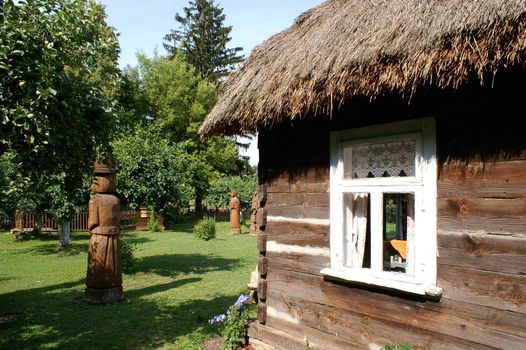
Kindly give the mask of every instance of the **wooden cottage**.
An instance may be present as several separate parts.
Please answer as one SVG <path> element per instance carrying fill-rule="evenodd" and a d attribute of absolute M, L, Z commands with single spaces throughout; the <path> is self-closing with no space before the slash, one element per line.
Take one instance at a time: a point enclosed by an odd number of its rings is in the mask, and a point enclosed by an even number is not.
<path fill-rule="evenodd" d="M 253 349 L 375 349 L 388 344 L 411 343 L 416 349 L 526 349 L 526 129 L 524 125 L 526 89 L 526 1 L 511 0 L 329 0 L 299 17 L 289 28 L 262 43 L 224 85 L 222 97 L 201 128 L 202 135 L 258 132 L 260 157 L 259 266 L 260 270 L 258 320 L 249 328 Z"/>

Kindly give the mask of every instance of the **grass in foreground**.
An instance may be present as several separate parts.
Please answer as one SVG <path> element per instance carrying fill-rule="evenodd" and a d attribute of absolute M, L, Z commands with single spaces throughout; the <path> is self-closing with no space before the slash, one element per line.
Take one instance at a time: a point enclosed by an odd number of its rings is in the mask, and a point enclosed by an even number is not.
<path fill-rule="evenodd" d="M 208 325 L 207 320 L 214 315 L 224 312 L 246 288 L 250 275 L 256 264 L 256 238 L 246 235 L 232 236 L 228 234 L 228 223 L 218 223 L 217 239 L 202 241 L 192 235 L 192 224 L 179 224 L 175 230 L 156 233 L 145 232 L 124 234 L 124 239 L 140 242 L 134 274 L 123 275 L 123 285 L 126 299 L 120 303 L 105 305 L 90 305 L 82 302 L 87 261 L 87 248 L 89 237 L 88 233 L 75 233 L 72 238 L 71 250 L 66 252 L 59 250 L 57 236 L 17 240 L 12 235 L 0 234 L 0 348 L 15 349 L 57 348 L 66 349 L 146 349 L 155 348 L 178 349 L 200 349 L 204 340 L 217 336 L 217 327 Z"/>

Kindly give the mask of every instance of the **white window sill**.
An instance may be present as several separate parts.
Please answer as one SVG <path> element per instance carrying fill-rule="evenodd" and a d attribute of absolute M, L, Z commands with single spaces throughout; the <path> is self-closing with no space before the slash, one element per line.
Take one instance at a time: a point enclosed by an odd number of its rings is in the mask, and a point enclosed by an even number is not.
<path fill-rule="evenodd" d="M 352 271 L 349 269 L 325 268 L 320 271 L 321 275 L 332 277 L 352 283 L 353 282 L 374 286 L 387 288 L 424 296 L 435 298 L 440 298 L 442 294 L 442 289 L 434 284 L 424 283 L 420 283 L 416 281 L 411 281 L 411 277 L 397 274 L 387 273 L 383 274 L 385 275 L 389 274 L 390 279 L 379 276 L 375 276 L 368 272 L 364 273 L 364 269 L 355 269 Z"/>

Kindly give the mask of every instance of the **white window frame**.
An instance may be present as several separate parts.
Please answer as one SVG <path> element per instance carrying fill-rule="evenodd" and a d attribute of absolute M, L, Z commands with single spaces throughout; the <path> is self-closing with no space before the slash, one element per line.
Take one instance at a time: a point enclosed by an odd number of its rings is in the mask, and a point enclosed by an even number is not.
<path fill-rule="evenodd" d="M 436 286 L 437 272 L 437 236 L 436 232 L 437 172 L 435 122 L 433 117 L 332 132 L 331 136 L 330 197 L 330 268 L 321 269 L 321 274 L 349 281 L 399 290 L 416 294 L 437 296 L 441 295 L 441 289 Z M 402 141 L 410 139 L 416 140 L 415 154 L 415 176 L 356 179 L 344 179 L 344 171 L 343 150 L 345 146 L 376 142 Z M 406 273 L 383 271 L 382 247 L 383 241 L 383 193 L 414 193 L 415 199 L 414 217 L 415 230 L 413 243 L 408 241 L 408 268 Z M 344 265 L 345 247 L 345 234 L 344 193 L 366 192 L 370 194 L 371 268 L 348 267 Z"/>

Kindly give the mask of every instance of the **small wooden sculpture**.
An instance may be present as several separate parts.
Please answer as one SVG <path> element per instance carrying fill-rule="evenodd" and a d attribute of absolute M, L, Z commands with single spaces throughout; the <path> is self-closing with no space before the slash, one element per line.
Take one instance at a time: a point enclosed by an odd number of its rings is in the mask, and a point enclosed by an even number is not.
<path fill-rule="evenodd" d="M 116 179 L 114 170 L 110 168 L 99 159 L 95 164 L 95 177 L 91 189 L 93 194 L 89 202 L 88 226 L 90 231 L 90 242 L 88 252 L 88 264 L 86 282 L 85 297 L 87 301 L 98 304 L 118 301 L 123 299 L 121 264 L 121 245 L 119 237 L 119 223 L 121 214 L 119 198 L 114 195 L 116 188 Z"/>
<path fill-rule="evenodd" d="M 233 191 L 231 194 L 231 199 L 229 204 L 230 216 L 230 232 L 232 235 L 236 235 L 241 233 L 240 222 L 240 202 L 237 196 L 237 192 Z"/>

